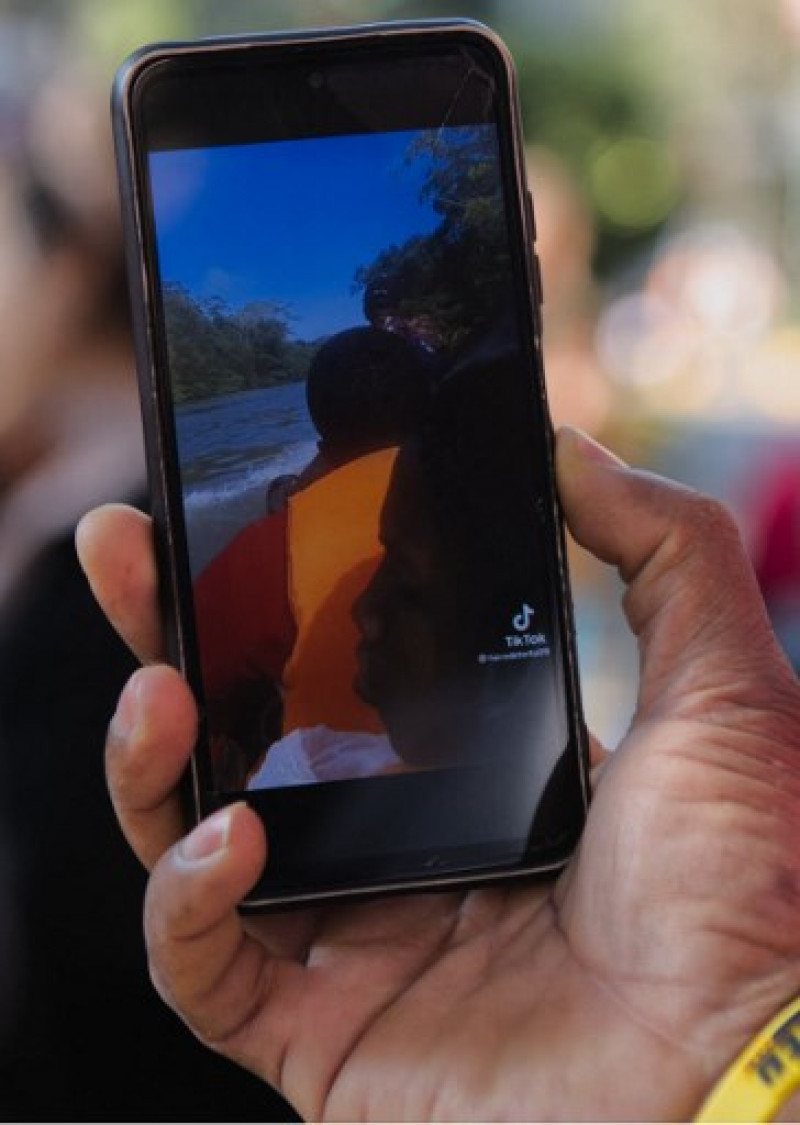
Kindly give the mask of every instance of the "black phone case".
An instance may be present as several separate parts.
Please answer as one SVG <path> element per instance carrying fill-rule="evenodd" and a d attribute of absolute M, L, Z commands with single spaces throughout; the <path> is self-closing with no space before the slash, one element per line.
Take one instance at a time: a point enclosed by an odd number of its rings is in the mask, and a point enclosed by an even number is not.
<path fill-rule="evenodd" d="M 154 267 L 145 235 L 141 174 L 136 161 L 132 121 L 137 79 L 162 60 L 205 53 L 283 51 L 288 45 L 313 44 L 323 49 L 352 41 L 368 46 L 385 43 L 388 38 L 418 39 L 472 37 L 489 46 L 503 62 L 514 142 L 514 192 L 526 248 L 525 265 L 527 295 L 537 342 L 541 337 L 542 286 L 538 258 L 534 250 L 535 228 L 532 197 L 526 186 L 515 70 L 506 46 L 489 28 L 470 20 L 426 20 L 161 43 L 140 49 L 123 62 L 117 73 L 112 92 L 112 117 L 137 364 L 163 618 L 167 643 L 167 659 L 192 680 L 197 664 L 193 635 L 177 608 L 188 570 L 183 566 L 175 528 L 183 523 L 175 493 L 175 470 L 164 434 L 168 405 L 158 374 L 159 355 L 153 327 L 154 300 L 151 280 Z M 575 841 L 562 853 L 522 868 L 455 875 L 425 875 L 399 883 L 376 880 L 369 884 L 265 899 L 256 893 L 242 904 L 243 909 L 264 910 L 334 899 L 478 885 L 527 876 L 551 876 L 567 862 Z M 567 571 L 564 527 L 554 486 L 550 488 L 559 584 L 557 595 L 563 651 L 567 716 L 579 766 L 584 818 L 589 798 L 588 739 L 581 706 L 572 604 Z M 194 754 L 182 788 L 188 823 L 195 823 L 224 803 L 210 796 L 208 775 L 199 754 Z M 555 480 L 553 431 L 549 419 L 541 361 L 537 363 L 537 393 L 546 423 L 543 438 L 551 483 Z"/>

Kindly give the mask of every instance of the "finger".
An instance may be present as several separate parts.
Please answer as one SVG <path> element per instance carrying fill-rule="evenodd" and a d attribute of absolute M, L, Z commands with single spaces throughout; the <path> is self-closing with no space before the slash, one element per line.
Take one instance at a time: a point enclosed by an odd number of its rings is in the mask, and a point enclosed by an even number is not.
<path fill-rule="evenodd" d="M 602 776 L 607 761 L 612 757 L 611 753 L 607 750 L 596 736 L 588 731 L 590 767 L 590 782 L 592 792 L 595 792 Z"/>
<path fill-rule="evenodd" d="M 794 699 L 795 677 L 777 647 L 757 585 L 733 518 L 720 503 L 652 474 L 633 470 L 580 432 L 564 427 L 558 436 L 557 457 L 559 489 L 568 524 L 576 540 L 599 558 L 617 566 L 628 587 L 624 602 L 630 625 L 639 638 L 642 663 L 639 702 L 640 711 L 656 704 L 691 700 L 700 692 L 735 692 L 738 684 L 751 692 L 759 686 L 773 694 L 777 680 Z"/>
<path fill-rule="evenodd" d="M 264 945 L 249 936 L 235 908 L 262 872 L 266 859 L 266 843 L 260 819 L 243 802 L 221 809 L 165 854 L 151 876 L 145 904 L 145 926 L 152 979 L 160 994 L 204 1042 L 269 1077 L 275 1077 L 275 1062 L 280 1056 L 280 1021 L 261 1026 L 261 1018 L 279 982 Z M 281 982 L 302 969 L 285 963 L 280 970 Z"/>
<path fill-rule="evenodd" d="M 597 767 L 603 764 L 610 755 L 609 752 L 595 735 L 589 732 L 588 736 L 589 742 L 590 763 L 592 767 Z"/>
<path fill-rule="evenodd" d="M 120 504 L 110 504 L 90 511 L 80 522 L 76 531 L 76 550 L 94 595 L 110 622 L 141 661 L 145 663 L 162 659 L 163 643 L 158 606 L 156 566 L 153 549 L 151 519 L 134 509 Z"/>
<path fill-rule="evenodd" d="M 187 766 L 197 733 L 197 715 L 193 695 L 177 671 L 167 666 L 152 666 L 140 669 L 132 676 L 122 693 L 109 729 L 106 750 L 106 769 L 112 801 L 123 832 L 140 860 L 149 868 L 185 831 L 183 804 L 178 788 Z"/>

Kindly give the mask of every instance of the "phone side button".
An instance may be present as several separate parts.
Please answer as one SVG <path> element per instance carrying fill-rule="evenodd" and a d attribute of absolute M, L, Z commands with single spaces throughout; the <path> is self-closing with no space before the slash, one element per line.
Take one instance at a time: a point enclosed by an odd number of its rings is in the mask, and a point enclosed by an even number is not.
<path fill-rule="evenodd" d="M 538 255 L 534 250 L 533 257 L 533 280 L 535 293 L 537 301 L 540 306 L 544 303 L 544 296 L 540 260 Z"/>
<path fill-rule="evenodd" d="M 537 238 L 537 234 L 535 212 L 532 193 L 530 189 L 526 189 L 526 198 L 527 214 L 531 239 L 535 242 Z"/>

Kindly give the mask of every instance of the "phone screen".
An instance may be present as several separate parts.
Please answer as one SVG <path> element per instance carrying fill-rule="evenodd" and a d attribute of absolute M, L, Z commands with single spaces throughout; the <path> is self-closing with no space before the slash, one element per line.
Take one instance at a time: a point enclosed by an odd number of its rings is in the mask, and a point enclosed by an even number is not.
<path fill-rule="evenodd" d="M 496 61 L 480 45 L 404 43 L 376 51 L 350 44 L 291 53 L 195 54 L 153 68 L 141 84 L 135 120 L 145 155 L 141 170 L 158 313 L 155 329 L 165 378 L 160 390 L 174 539 L 181 545 L 182 626 L 192 641 L 189 673 L 204 714 L 198 772 L 208 808 L 244 794 L 267 821 L 271 855 L 260 895 L 517 865 L 570 847 L 582 821 L 585 782 L 578 744 L 552 486 L 548 471 L 537 323 L 519 208 L 513 142 Z"/>

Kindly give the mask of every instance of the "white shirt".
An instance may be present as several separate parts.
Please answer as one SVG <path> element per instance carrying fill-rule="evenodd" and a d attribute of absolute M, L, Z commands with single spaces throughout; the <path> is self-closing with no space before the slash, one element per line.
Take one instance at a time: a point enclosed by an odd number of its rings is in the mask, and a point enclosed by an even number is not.
<path fill-rule="evenodd" d="M 402 764 L 386 736 L 359 732 L 341 732 L 319 725 L 312 728 L 297 728 L 269 747 L 265 760 L 247 782 L 247 790 L 299 785 L 372 776 L 388 771 Z"/>

